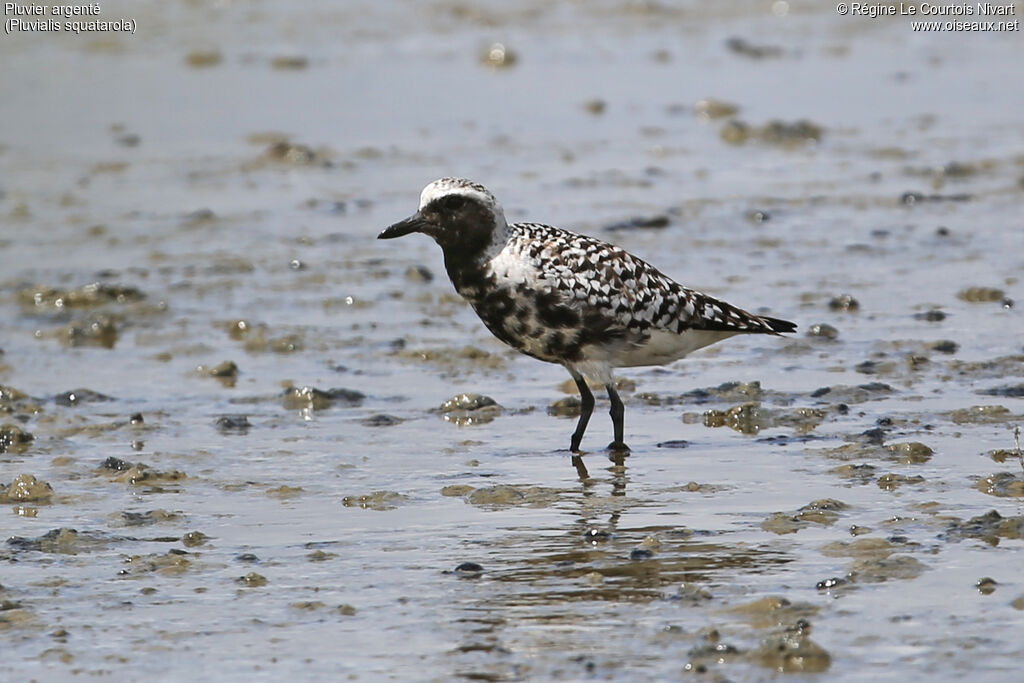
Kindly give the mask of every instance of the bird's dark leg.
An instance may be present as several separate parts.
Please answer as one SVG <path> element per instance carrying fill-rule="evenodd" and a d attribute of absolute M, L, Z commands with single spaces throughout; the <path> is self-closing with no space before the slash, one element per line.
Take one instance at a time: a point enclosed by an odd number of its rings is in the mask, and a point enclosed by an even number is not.
<path fill-rule="evenodd" d="M 609 450 L 629 453 L 629 448 L 624 442 L 624 406 L 613 384 L 609 383 L 605 385 L 611 403 L 610 414 L 613 423 L 614 441 L 608 446 Z"/>
<path fill-rule="evenodd" d="M 581 411 L 576 429 L 572 436 L 570 450 L 573 452 L 579 452 L 579 447 L 591 416 L 594 409 L 595 399 L 584 378 L 577 372 L 570 370 L 572 377 L 575 382 L 580 393 L 581 403 Z"/>

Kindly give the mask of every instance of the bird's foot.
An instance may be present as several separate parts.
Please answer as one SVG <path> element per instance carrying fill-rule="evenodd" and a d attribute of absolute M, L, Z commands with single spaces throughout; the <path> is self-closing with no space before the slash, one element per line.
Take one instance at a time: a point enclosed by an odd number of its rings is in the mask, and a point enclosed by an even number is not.
<path fill-rule="evenodd" d="M 630 449 L 624 442 L 613 441 L 607 445 L 607 450 L 613 453 L 630 454 Z"/>

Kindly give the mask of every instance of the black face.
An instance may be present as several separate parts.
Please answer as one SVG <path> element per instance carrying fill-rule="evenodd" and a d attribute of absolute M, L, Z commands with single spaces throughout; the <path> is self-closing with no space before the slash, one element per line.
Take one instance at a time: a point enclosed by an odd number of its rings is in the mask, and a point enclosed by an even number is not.
<path fill-rule="evenodd" d="M 377 238 L 382 239 L 396 238 L 414 232 L 420 232 L 431 236 L 445 251 L 452 250 L 470 253 L 481 251 L 489 244 L 496 225 L 496 218 L 491 207 L 474 198 L 459 194 L 448 194 L 433 200 L 414 215 L 387 228 Z"/>

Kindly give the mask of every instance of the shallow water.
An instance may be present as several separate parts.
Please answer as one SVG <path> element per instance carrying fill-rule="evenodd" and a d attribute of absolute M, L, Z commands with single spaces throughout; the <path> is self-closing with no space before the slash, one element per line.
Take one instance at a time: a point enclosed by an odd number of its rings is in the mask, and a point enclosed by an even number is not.
<path fill-rule="evenodd" d="M 761 4 L 426 4 L 217 4 L 103 4 L 104 16 L 137 19 L 137 36 L 5 35 L 0 42 L 0 332 L 0 403 L 2 432 L 0 622 L 11 676 L 51 680 L 83 675 L 154 679 L 279 677 L 442 680 L 731 679 L 903 680 L 908 678 L 1012 680 L 1020 664 L 1024 587 L 1019 576 L 1024 472 L 1012 431 L 1023 424 L 1024 137 L 1016 32 L 914 34 L 904 18 L 837 17 L 830 8 L 794 4 L 780 17 Z M 548 415 L 548 405 L 569 395 L 564 371 L 503 349 L 450 289 L 437 247 L 423 237 L 378 243 L 377 231 L 413 211 L 422 185 L 452 173 L 487 183 L 513 218 L 547 221 L 613 240 L 681 281 L 742 306 L 797 321 L 801 332 L 786 339 L 732 339 L 667 368 L 623 370 L 629 457 L 614 463 L 602 449 L 612 431 L 601 402 L 586 436 L 581 468 L 565 450 L 575 419 Z M 460 425 L 436 409 L 458 393 L 490 395 L 503 409 Z M 705 119 L 697 101 L 735 104 L 733 116 Z M 668 217 L 667 228 L 608 229 L 637 218 Z M 514 64 L 481 63 L 490 44 L 501 41 Z M 206 371 L 230 359 L 239 370 L 218 378 Z M 831 325 L 838 337 L 808 336 L 813 325 Z"/>

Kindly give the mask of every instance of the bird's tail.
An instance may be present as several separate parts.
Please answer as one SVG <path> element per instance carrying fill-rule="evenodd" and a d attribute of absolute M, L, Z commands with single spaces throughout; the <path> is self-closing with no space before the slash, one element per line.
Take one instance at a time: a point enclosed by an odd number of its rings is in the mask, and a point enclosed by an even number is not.
<path fill-rule="evenodd" d="M 790 321 L 766 316 L 758 316 L 760 320 L 766 324 L 771 330 L 773 332 L 777 334 L 795 332 L 797 328 L 796 324 Z"/>

